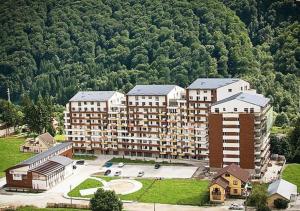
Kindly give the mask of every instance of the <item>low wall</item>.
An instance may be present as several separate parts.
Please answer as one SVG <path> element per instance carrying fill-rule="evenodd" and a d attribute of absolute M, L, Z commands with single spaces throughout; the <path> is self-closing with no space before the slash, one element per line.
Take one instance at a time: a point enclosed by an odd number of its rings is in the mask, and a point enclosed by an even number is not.
<path fill-rule="evenodd" d="M 47 208 L 66 208 L 81 209 L 90 209 L 89 205 L 79 204 L 62 203 L 47 203 Z"/>

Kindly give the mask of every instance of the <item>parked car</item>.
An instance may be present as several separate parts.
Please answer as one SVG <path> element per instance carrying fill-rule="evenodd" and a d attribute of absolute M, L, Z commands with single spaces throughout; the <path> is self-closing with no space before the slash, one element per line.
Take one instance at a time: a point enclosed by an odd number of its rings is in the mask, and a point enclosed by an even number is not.
<path fill-rule="evenodd" d="M 77 168 L 76 165 L 73 165 L 73 169 L 76 169 Z"/>
<path fill-rule="evenodd" d="M 232 203 L 229 208 L 231 210 L 244 210 L 244 206 L 243 205 L 235 204 L 237 203 Z"/>
<path fill-rule="evenodd" d="M 116 171 L 114 175 L 115 176 L 120 176 L 121 175 L 121 171 Z"/>
<path fill-rule="evenodd" d="M 142 171 L 138 172 L 138 175 L 136 176 L 141 177 L 144 175 L 144 171 Z"/>
<path fill-rule="evenodd" d="M 125 164 L 121 162 L 121 163 L 118 164 L 118 167 L 121 168 L 125 165 Z"/>
<path fill-rule="evenodd" d="M 85 161 L 83 160 L 78 160 L 77 162 L 76 160 L 76 165 L 84 165 Z"/>
<path fill-rule="evenodd" d="M 154 167 L 155 169 L 159 169 L 161 165 L 158 163 L 156 163 Z"/>
<path fill-rule="evenodd" d="M 108 167 L 107 168 L 112 166 L 114 164 L 111 162 L 106 162 L 104 165 L 104 167 Z"/>
<path fill-rule="evenodd" d="M 111 172 L 111 170 L 109 169 L 105 171 L 104 175 L 106 176 L 110 174 Z"/>

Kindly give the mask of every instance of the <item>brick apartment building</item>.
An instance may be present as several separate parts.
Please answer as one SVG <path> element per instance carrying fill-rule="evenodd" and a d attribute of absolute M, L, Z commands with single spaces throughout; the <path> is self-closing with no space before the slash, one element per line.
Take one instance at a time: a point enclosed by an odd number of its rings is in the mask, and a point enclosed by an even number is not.
<path fill-rule="evenodd" d="M 125 95 L 114 91 L 97 91 L 79 92 L 72 98 L 66 106 L 65 117 L 65 129 L 68 140 L 72 141 L 75 153 L 95 153 L 130 156 L 160 158 L 209 160 L 211 169 L 224 167 L 234 162 L 244 168 L 249 169 L 258 176 L 268 160 L 269 152 L 269 129 L 272 121 L 271 108 L 269 100 L 251 90 L 248 82 L 240 79 L 226 79 L 204 78 L 198 79 L 185 89 L 175 85 L 137 85 Z M 250 155 L 252 162 L 245 163 L 244 154 Z M 232 127 L 230 118 L 235 118 Z"/>

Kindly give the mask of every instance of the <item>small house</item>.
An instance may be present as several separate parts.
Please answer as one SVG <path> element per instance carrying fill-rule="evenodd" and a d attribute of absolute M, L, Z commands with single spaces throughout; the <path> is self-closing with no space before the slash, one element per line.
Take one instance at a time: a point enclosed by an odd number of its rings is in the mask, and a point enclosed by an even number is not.
<path fill-rule="evenodd" d="M 40 153 L 45 151 L 54 146 L 56 143 L 55 139 L 47 132 L 47 133 L 42 134 L 35 138 L 30 138 L 26 139 L 25 144 L 20 147 L 20 151 L 23 152 L 27 152 Z"/>

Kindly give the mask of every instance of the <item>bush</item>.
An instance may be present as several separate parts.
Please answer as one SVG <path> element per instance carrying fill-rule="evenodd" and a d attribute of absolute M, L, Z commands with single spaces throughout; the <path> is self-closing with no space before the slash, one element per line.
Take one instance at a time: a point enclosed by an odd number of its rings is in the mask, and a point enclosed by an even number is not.
<path fill-rule="evenodd" d="M 274 204 L 275 208 L 282 209 L 286 209 L 288 206 L 288 201 L 280 198 L 274 200 Z"/>
<path fill-rule="evenodd" d="M 271 210 L 268 206 L 264 205 L 259 205 L 261 206 L 258 206 L 256 211 L 271 211 Z"/>
<path fill-rule="evenodd" d="M 93 198 L 91 198 L 90 203 L 90 207 L 92 211 L 121 211 L 123 207 L 123 205 L 121 201 L 115 193 L 114 191 L 106 191 L 101 188 L 99 188 L 96 193 L 95 193 Z"/>
<path fill-rule="evenodd" d="M 257 185 L 259 184 L 255 185 L 254 184 L 251 195 L 249 197 L 248 201 L 248 205 L 257 207 L 258 208 L 262 206 L 265 206 L 267 201 L 267 187 L 264 185 Z"/>

